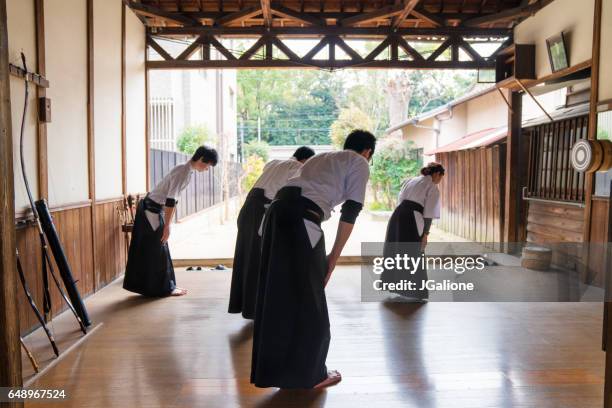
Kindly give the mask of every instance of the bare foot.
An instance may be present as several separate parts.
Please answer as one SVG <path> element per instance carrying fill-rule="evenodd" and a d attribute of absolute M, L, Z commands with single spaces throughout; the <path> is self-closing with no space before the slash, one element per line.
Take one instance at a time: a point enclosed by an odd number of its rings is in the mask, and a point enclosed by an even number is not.
<path fill-rule="evenodd" d="M 330 370 L 329 372 L 328 370 L 327 378 L 318 384 L 313 387 L 316 389 L 318 389 L 327 387 L 335 385 L 341 381 L 342 379 L 341 375 L 338 371 L 334 370 Z"/>
<path fill-rule="evenodd" d="M 182 296 L 187 294 L 187 290 L 182 288 L 177 287 L 171 292 L 171 296 Z"/>

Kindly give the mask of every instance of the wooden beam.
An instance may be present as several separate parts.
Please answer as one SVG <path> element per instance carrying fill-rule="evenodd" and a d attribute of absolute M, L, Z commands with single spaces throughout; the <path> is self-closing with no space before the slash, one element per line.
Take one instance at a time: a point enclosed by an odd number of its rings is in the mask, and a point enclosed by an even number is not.
<path fill-rule="evenodd" d="M 463 26 L 474 27 L 478 27 L 483 25 L 487 25 L 505 21 L 514 20 L 532 15 L 538 11 L 543 5 L 539 2 L 528 5 L 524 5 L 509 9 L 496 13 L 480 17 L 469 19 L 463 22 Z"/>
<path fill-rule="evenodd" d="M 391 41 L 390 37 L 388 37 L 376 47 L 367 55 L 365 59 L 369 61 L 373 61 L 380 53 L 390 45 Z"/>
<path fill-rule="evenodd" d="M 328 37 L 324 37 L 307 53 L 306 53 L 302 59 L 308 61 L 308 60 L 312 60 L 316 54 L 322 50 L 328 43 L 329 39 Z"/>
<path fill-rule="evenodd" d="M 13 154 L 11 104 L 8 67 L 9 63 L 9 57 L 7 25 L 6 0 L 0 0 L 0 385 L 4 387 L 22 387 L 22 376 L 19 317 L 17 306 L 19 302 L 17 289 L 15 257 L 16 252 L 15 241 L 15 225 Z M 16 402 L 3 405 L 12 408 L 23 407 L 23 402 Z"/>
<path fill-rule="evenodd" d="M 190 44 L 176 59 L 179 60 L 186 60 L 190 58 L 198 49 L 202 47 L 202 43 L 205 37 L 204 35 L 201 35 Z"/>
<path fill-rule="evenodd" d="M 472 59 L 473 60 L 477 61 L 478 60 L 482 60 L 483 58 L 470 44 L 463 39 L 463 38 L 459 37 L 458 40 L 458 46 L 464 50 Z"/>
<path fill-rule="evenodd" d="M 272 25 L 272 12 L 271 7 L 270 0 L 260 0 L 261 7 L 264 20 L 264 24 L 266 28 L 270 28 Z"/>
<path fill-rule="evenodd" d="M 392 22 L 392 29 L 398 29 L 405 20 L 413 11 L 420 1 L 421 0 L 405 0 L 404 3 L 403 8 L 400 14 L 395 17 Z"/>
<path fill-rule="evenodd" d="M 48 169 L 47 146 L 47 123 L 37 120 L 37 157 L 38 193 L 40 199 L 48 199 Z M 35 0 L 35 19 L 36 41 L 37 67 L 37 73 L 45 78 L 46 75 L 45 29 L 44 16 L 44 0 Z M 42 87 L 36 87 L 37 100 L 46 97 L 46 89 Z"/>
<path fill-rule="evenodd" d="M 137 15 L 162 19 L 168 22 L 188 26 L 201 24 L 197 20 L 187 17 L 180 13 L 166 11 L 154 6 L 134 1 L 124 0 L 124 3 Z"/>
<path fill-rule="evenodd" d="M 263 35 L 265 36 L 260 37 L 252 46 L 239 57 L 240 60 L 249 60 L 261 47 L 265 45 L 267 40 L 267 36 Z"/>
<path fill-rule="evenodd" d="M 301 58 L 296 54 L 277 37 L 273 37 L 272 39 L 272 43 L 280 50 L 291 60 L 297 61 Z"/>
<path fill-rule="evenodd" d="M 215 25 L 220 26 L 226 26 L 232 24 L 236 24 L 261 14 L 262 10 L 260 6 L 252 6 L 237 12 L 231 13 L 221 17 L 215 19 Z"/>
<path fill-rule="evenodd" d="M 301 38 L 311 38 L 315 36 L 334 35 L 339 35 L 351 38 L 386 37 L 390 32 L 389 27 L 343 27 L 337 26 L 315 27 L 273 27 L 268 30 L 262 27 L 222 27 L 200 26 L 198 27 L 157 27 L 153 29 L 148 29 L 149 34 L 159 36 L 172 35 L 198 35 L 205 34 L 221 36 L 233 36 L 258 37 L 265 34 Z M 460 27 L 418 28 L 401 28 L 395 31 L 395 34 L 404 36 L 443 37 L 452 35 L 494 37 L 498 38 L 510 36 L 513 30 L 505 28 Z"/>
<path fill-rule="evenodd" d="M 127 132 L 126 125 L 126 107 L 127 103 L 126 92 L 126 7 L 125 3 L 122 7 L 121 26 L 121 158 L 122 180 L 122 193 L 125 197 L 127 193 L 127 155 L 126 151 L 127 147 L 126 132 Z"/>
<path fill-rule="evenodd" d="M 324 20 L 320 18 L 312 16 L 306 13 L 301 13 L 297 11 L 290 9 L 279 4 L 271 4 L 272 13 L 283 18 L 290 19 L 306 24 L 313 26 L 325 26 L 326 24 Z"/>
<path fill-rule="evenodd" d="M 217 49 L 220 53 L 224 55 L 227 60 L 236 60 L 237 58 L 218 41 L 215 37 L 211 36 L 210 35 L 207 39 L 212 46 Z"/>
<path fill-rule="evenodd" d="M 348 55 L 355 61 L 359 61 L 363 60 L 363 57 L 359 54 L 352 48 L 340 37 L 333 37 L 333 45 L 337 45 L 339 47 Z"/>
<path fill-rule="evenodd" d="M 396 61 L 368 59 L 362 61 L 346 60 L 339 60 L 331 61 L 327 59 L 321 60 L 303 58 L 297 61 L 286 60 L 237 59 L 232 61 L 222 60 L 201 61 L 197 60 L 174 61 L 149 61 L 146 69 L 235 69 L 258 68 L 264 69 L 279 68 L 303 68 L 338 69 L 355 67 L 364 68 L 397 69 L 465 69 L 494 68 L 494 62 L 485 61 L 481 63 L 473 61 L 456 61 L 400 60 Z"/>
<path fill-rule="evenodd" d="M 94 111 L 94 9 L 93 0 L 87 0 L 87 81 L 87 138 L 88 160 L 88 178 L 89 198 L 91 201 L 91 207 L 90 216 L 92 240 L 91 269 L 93 273 L 93 287 L 94 293 L 97 289 L 98 275 L 97 244 L 96 205 L 95 144 Z"/>
<path fill-rule="evenodd" d="M 389 5 L 373 11 L 361 14 L 351 17 L 345 18 L 339 21 L 339 24 L 344 27 L 350 27 L 358 24 L 362 24 L 370 21 L 383 19 L 397 15 L 401 14 L 404 10 L 404 6 L 400 5 Z"/>
<path fill-rule="evenodd" d="M 454 41 L 453 37 L 449 37 L 426 59 L 429 61 L 434 61 L 449 47 L 453 45 Z"/>
<path fill-rule="evenodd" d="M 504 206 L 504 237 L 503 241 L 507 244 L 514 243 L 518 240 L 520 204 L 521 200 L 520 193 L 520 178 L 515 176 L 515 172 L 519 169 L 520 161 L 520 137 L 522 121 L 522 96 L 517 92 L 512 92 L 510 96 L 510 102 L 511 108 L 508 115 L 508 131 L 506 149 L 506 170 Z"/>
<path fill-rule="evenodd" d="M 151 36 L 147 35 L 146 40 L 146 44 L 152 48 L 165 60 L 173 60 L 174 58 L 160 45 L 154 40 Z"/>
<path fill-rule="evenodd" d="M 399 47 L 401 47 L 405 52 L 413 57 L 413 59 L 418 60 L 422 60 L 424 59 L 422 55 L 409 44 L 404 38 L 400 36 L 396 36 L 396 39 Z"/>
<path fill-rule="evenodd" d="M 421 8 L 415 8 L 411 14 L 421 20 L 428 23 L 433 25 L 435 27 L 442 27 L 446 25 L 444 18 L 439 17 L 426 11 L 425 9 Z"/>

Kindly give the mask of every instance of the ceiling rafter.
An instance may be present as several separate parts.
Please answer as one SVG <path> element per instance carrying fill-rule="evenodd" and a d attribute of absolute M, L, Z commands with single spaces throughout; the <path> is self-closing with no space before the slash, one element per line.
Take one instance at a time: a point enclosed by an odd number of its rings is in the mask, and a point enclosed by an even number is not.
<path fill-rule="evenodd" d="M 404 3 L 403 8 L 400 14 L 395 17 L 392 22 L 392 28 L 395 29 L 399 28 L 399 27 L 408 16 L 409 16 L 421 0 L 405 0 Z"/>
<path fill-rule="evenodd" d="M 184 15 L 185 14 L 174 12 L 169 12 L 155 6 L 148 5 L 143 3 L 138 3 L 128 0 L 124 0 L 124 3 L 133 10 L 133 12 L 140 16 L 157 18 L 177 24 L 187 26 L 196 25 L 200 24 L 200 22 Z"/>
<path fill-rule="evenodd" d="M 548 3 L 540 1 L 532 4 L 527 3 L 523 3 L 520 6 L 508 9 L 492 14 L 474 18 L 468 19 L 463 22 L 463 25 L 470 27 L 476 27 L 484 25 L 508 21 L 530 16 L 539 10 Z"/>

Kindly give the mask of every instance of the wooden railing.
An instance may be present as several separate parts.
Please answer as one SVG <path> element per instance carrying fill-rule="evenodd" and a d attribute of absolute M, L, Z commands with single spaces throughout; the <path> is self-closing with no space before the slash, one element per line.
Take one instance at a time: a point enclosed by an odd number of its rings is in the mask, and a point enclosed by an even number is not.
<path fill-rule="evenodd" d="M 584 185 L 585 181 L 584 174 L 575 171 L 571 165 L 570 156 L 572 147 L 576 141 L 587 138 L 588 128 L 588 116 L 581 116 L 523 129 L 524 135 L 529 144 L 529 159 L 527 188 L 525 192 L 525 197 L 556 201 L 563 201 L 580 203 L 584 201 Z"/>
<path fill-rule="evenodd" d="M 231 198 L 236 196 L 240 193 L 239 188 L 242 169 L 240 163 L 230 162 L 225 166 L 221 163 L 205 172 L 194 174 L 189 185 L 181 194 L 177 208 L 176 218 L 180 219 L 222 202 L 225 197 Z M 183 153 L 160 150 L 150 149 L 150 185 L 154 186 L 177 165 L 185 162 L 191 158 Z M 224 166 L 228 172 L 227 177 L 224 177 L 223 172 Z M 227 189 L 224 193 L 224 184 Z M 225 178 L 227 183 L 223 184 Z"/>

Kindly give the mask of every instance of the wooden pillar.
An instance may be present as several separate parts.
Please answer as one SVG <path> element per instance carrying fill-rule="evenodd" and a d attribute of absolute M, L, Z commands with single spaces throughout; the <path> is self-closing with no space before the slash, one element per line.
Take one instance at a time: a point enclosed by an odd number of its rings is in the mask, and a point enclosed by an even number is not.
<path fill-rule="evenodd" d="M 17 275 L 15 263 L 15 233 L 13 152 L 9 76 L 9 70 L 7 27 L 6 0 L 0 0 L 0 257 L 0 386 L 17 387 L 22 385 L 21 353 L 19 339 L 20 334 L 17 305 Z M 9 407 L 22 407 L 22 403 L 5 404 Z"/>
<path fill-rule="evenodd" d="M 47 125 L 45 122 L 37 121 L 37 135 L 38 171 L 38 190 L 40 199 L 48 198 L 48 170 L 47 147 Z M 46 63 L 45 40 L 44 7 L 44 0 L 35 0 L 35 19 L 36 39 L 37 73 L 46 77 Z M 46 88 L 36 86 L 36 94 L 37 98 L 46 97 Z"/>
<path fill-rule="evenodd" d="M 121 140 L 122 162 L 122 191 L 123 195 L 127 195 L 127 168 L 126 145 L 127 143 L 126 136 L 126 6 L 124 2 L 122 5 L 121 22 Z"/>
<path fill-rule="evenodd" d="M 93 290 L 97 292 L 98 273 L 97 268 L 98 264 L 97 259 L 97 236 L 96 215 L 95 152 L 94 108 L 94 9 L 93 0 L 87 0 L 87 15 L 86 19 L 87 25 L 87 135 L 88 157 L 88 177 L 89 197 L 91 204 L 90 218 L 92 238 L 92 254 L 91 258 L 92 262 L 93 282 Z"/>
<path fill-rule="evenodd" d="M 591 78 L 590 101 L 588 140 L 595 140 L 597 135 L 597 107 L 599 95 L 598 96 L 600 61 L 601 23 L 602 0 L 595 0 L 594 10 L 593 33 L 592 63 L 591 68 Z M 593 172 L 585 173 L 585 204 L 583 230 L 583 238 L 586 243 L 590 241 L 592 206 L 592 197 L 594 190 L 594 181 L 595 175 Z"/>
<path fill-rule="evenodd" d="M 522 115 L 522 96 L 517 92 L 511 92 L 509 100 L 511 107 L 508 113 L 508 130 L 506 156 L 506 172 L 505 187 L 504 210 L 504 224 L 503 241 L 506 243 L 512 243 L 517 242 L 518 236 L 520 217 L 521 193 L 521 180 L 519 167 L 521 163 L 520 146 Z"/>

